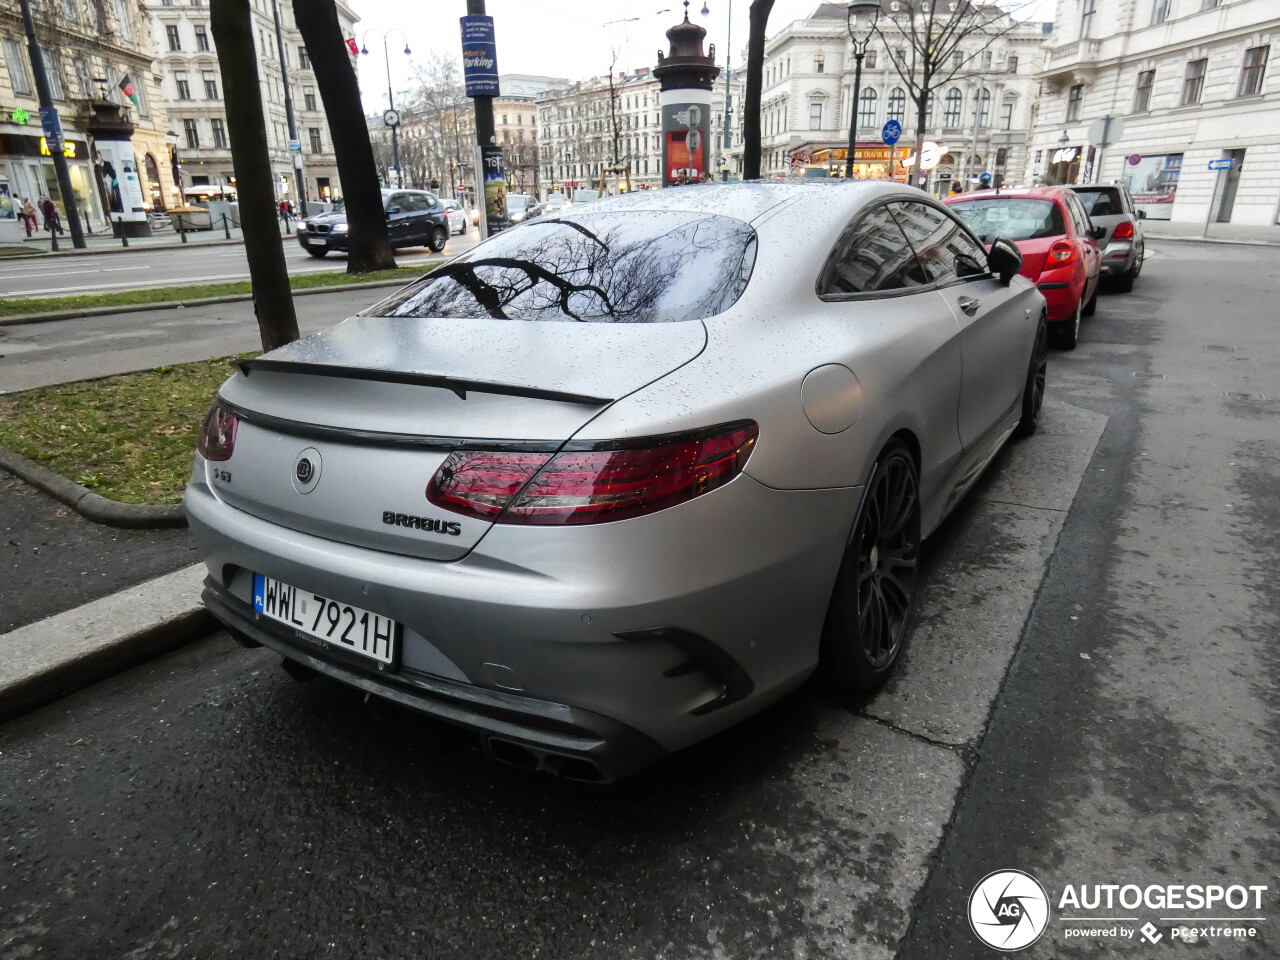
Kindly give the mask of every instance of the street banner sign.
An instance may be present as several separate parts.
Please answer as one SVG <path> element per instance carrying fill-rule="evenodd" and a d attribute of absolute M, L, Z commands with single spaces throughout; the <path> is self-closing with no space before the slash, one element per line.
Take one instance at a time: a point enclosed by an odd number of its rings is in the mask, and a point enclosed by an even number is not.
<path fill-rule="evenodd" d="M 1232 168 L 1234 162 L 1232 158 L 1224 158 L 1215 160 L 1209 162 L 1208 167 L 1209 170 L 1228 170 Z"/>
<path fill-rule="evenodd" d="M 465 16 L 460 18 L 465 87 L 467 97 L 499 95 L 499 83 L 493 18 L 489 16 Z"/>
<path fill-rule="evenodd" d="M 291 139 L 288 143 L 289 151 L 293 154 L 301 154 L 301 144 L 299 140 Z"/>
<path fill-rule="evenodd" d="M 49 140 L 61 144 L 63 135 L 57 110 L 53 108 L 40 107 L 39 112 L 43 128 Z"/>
<path fill-rule="evenodd" d="M 882 132 L 882 139 L 885 144 L 891 146 L 897 143 L 901 135 L 901 126 L 897 121 L 891 120 L 884 125 Z"/>

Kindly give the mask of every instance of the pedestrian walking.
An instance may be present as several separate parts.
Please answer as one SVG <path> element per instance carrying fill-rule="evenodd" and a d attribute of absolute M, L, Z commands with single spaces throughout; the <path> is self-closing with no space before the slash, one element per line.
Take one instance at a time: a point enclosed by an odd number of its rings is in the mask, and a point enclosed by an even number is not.
<path fill-rule="evenodd" d="M 955 196 L 963 193 L 963 186 L 960 180 L 954 180 L 952 183 L 948 196 Z"/>
<path fill-rule="evenodd" d="M 32 204 L 29 197 L 24 197 L 22 201 L 22 206 L 21 211 L 28 238 L 32 236 L 33 231 L 38 231 L 38 226 L 35 207 Z"/>
<path fill-rule="evenodd" d="M 40 208 L 44 218 L 44 229 L 52 233 L 56 233 L 60 234 L 64 232 L 60 220 L 57 208 L 53 201 L 47 196 L 41 198 L 40 204 Z"/>

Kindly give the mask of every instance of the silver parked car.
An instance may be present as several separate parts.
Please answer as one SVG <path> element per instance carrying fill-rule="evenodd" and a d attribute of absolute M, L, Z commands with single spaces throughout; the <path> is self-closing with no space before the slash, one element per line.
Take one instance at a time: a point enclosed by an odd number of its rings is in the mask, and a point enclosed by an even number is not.
<path fill-rule="evenodd" d="M 208 567 L 204 602 L 239 640 L 276 649 L 296 673 L 310 670 L 476 731 L 496 758 L 582 780 L 610 781 L 741 721 L 818 672 L 831 685 L 865 691 L 883 682 L 902 647 L 916 594 L 920 546 L 1013 433 L 1034 430 L 1045 386 L 1046 308 L 1010 243 L 996 239 L 990 254 L 946 208 L 915 190 L 869 182 L 804 181 L 705 186 L 602 200 L 497 235 L 336 328 L 244 362 L 222 388 L 202 432 L 185 506 Z"/>
<path fill-rule="evenodd" d="M 1135 209 L 1128 189 L 1120 184 L 1108 185 L 1077 185 L 1070 188 L 1079 198 L 1095 227 L 1102 227 L 1106 233 L 1097 242 L 1103 252 L 1101 268 L 1102 277 L 1114 279 L 1118 290 L 1130 292 L 1142 268 L 1145 255 L 1145 242 L 1141 220 L 1145 218 L 1145 213 Z"/>

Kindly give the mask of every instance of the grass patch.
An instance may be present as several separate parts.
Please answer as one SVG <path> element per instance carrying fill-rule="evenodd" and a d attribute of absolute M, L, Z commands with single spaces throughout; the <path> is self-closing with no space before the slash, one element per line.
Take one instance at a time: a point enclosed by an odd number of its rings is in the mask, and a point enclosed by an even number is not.
<path fill-rule="evenodd" d="M 250 280 L 206 284 L 116 291 L 73 296 L 26 299 L 11 299 L 0 301 L 0 317 L 24 316 L 37 313 L 107 306 L 125 306 L 187 300 L 208 297 L 251 293 Z M 365 283 L 389 280 L 400 280 L 406 283 L 428 272 L 433 264 L 358 274 L 332 272 L 303 274 L 291 277 L 291 289 L 298 290 L 356 283 Z"/>
<path fill-rule="evenodd" d="M 17 246 L 0 245 L 0 257 L 11 257 L 32 252 L 24 247 Z"/>
<path fill-rule="evenodd" d="M 0 397 L 0 443 L 111 499 L 138 504 L 171 504 L 179 502 L 190 471 L 199 431 L 218 387 L 231 374 L 230 357 L 81 382 L 40 388 Z"/>

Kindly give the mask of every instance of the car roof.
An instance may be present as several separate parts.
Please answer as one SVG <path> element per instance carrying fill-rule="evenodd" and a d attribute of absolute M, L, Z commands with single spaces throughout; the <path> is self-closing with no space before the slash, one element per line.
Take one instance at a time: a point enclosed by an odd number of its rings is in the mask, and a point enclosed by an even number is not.
<path fill-rule="evenodd" d="M 950 204 L 967 202 L 972 200 L 1005 198 L 1056 200 L 1061 201 L 1070 191 L 1064 187 L 1027 187 L 1023 188 L 982 190 L 948 197 L 946 202 Z"/>

